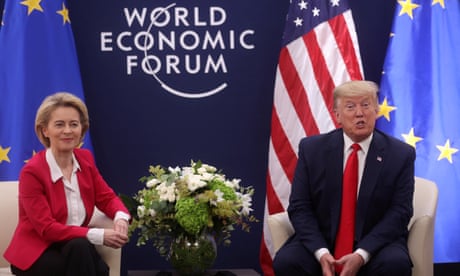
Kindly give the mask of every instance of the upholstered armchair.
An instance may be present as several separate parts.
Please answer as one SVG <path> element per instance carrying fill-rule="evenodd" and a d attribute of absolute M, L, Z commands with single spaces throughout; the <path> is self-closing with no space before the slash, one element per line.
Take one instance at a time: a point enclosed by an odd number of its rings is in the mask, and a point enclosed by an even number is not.
<path fill-rule="evenodd" d="M 426 179 L 415 177 L 415 190 L 413 202 L 414 210 L 414 214 L 408 226 L 409 232 L 408 244 L 409 252 L 413 263 L 412 276 L 433 276 L 433 260 L 434 238 L 434 225 L 436 213 L 438 197 L 438 190 L 435 183 Z M 269 216 L 267 221 L 269 229 L 271 233 L 273 248 L 275 252 L 284 244 L 284 242 L 295 232 L 289 220 L 287 212 L 281 212 Z"/>
<path fill-rule="evenodd" d="M 18 181 L 11 181 L 9 182 L 0 182 L 0 221 L 1 225 L 0 240 L 0 275 L 12 275 L 10 271 L 10 264 L 3 258 L 3 254 L 10 241 L 18 221 Z M 104 246 L 95 246 L 101 256 L 110 268 L 110 276 L 120 276 L 121 258 L 121 249 L 115 249 Z M 90 222 L 90 226 L 103 228 L 112 227 L 113 222 L 101 212 L 96 209 Z"/>

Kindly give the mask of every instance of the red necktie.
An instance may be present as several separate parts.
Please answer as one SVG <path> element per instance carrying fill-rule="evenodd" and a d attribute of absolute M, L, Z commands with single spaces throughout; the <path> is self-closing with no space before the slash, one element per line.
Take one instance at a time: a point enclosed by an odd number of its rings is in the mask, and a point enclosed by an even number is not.
<path fill-rule="evenodd" d="M 359 144 L 352 144 L 352 152 L 348 158 L 343 175 L 343 183 L 342 200 L 340 221 L 339 228 L 336 239 L 334 256 L 336 260 L 340 259 L 344 255 L 352 253 L 354 239 L 355 217 L 355 213 L 357 197 L 358 175 L 358 158 L 357 153 L 360 148 Z M 336 267 L 336 271 L 340 273 L 342 267 Z"/>

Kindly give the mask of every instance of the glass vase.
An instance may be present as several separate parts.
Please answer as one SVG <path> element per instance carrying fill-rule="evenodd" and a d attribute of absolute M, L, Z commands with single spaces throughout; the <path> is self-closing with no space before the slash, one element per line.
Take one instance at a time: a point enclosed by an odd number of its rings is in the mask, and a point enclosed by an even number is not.
<path fill-rule="evenodd" d="M 177 273 L 182 276 L 191 276 L 206 275 L 206 271 L 211 268 L 214 263 L 217 253 L 216 243 L 214 239 L 211 235 L 205 233 L 196 236 L 182 235 L 177 236 L 172 240 L 171 247 L 170 263 Z"/>

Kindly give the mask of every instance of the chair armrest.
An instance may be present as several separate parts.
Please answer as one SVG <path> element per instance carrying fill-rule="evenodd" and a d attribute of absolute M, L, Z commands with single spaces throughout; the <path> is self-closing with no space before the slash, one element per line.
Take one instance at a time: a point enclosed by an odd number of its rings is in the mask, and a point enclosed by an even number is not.
<path fill-rule="evenodd" d="M 121 264 L 121 249 L 116 249 L 102 245 L 96 245 L 96 249 L 102 258 L 110 268 L 110 276 L 120 276 Z M 89 224 L 89 227 L 94 228 L 113 228 L 113 221 L 98 209 L 95 209 L 93 215 Z"/>
<path fill-rule="evenodd" d="M 267 221 L 268 225 L 271 235 L 274 252 L 278 251 L 281 246 L 285 243 L 288 238 L 294 234 L 294 229 L 289 219 L 287 212 L 283 212 L 274 214 L 268 216 Z"/>
<path fill-rule="evenodd" d="M 414 266 L 413 267 L 412 275 L 417 276 L 433 276 L 434 272 L 433 263 L 433 250 L 434 228 L 434 218 L 431 216 L 425 215 L 417 218 L 413 223 L 409 231 L 408 245 L 410 256 Z"/>

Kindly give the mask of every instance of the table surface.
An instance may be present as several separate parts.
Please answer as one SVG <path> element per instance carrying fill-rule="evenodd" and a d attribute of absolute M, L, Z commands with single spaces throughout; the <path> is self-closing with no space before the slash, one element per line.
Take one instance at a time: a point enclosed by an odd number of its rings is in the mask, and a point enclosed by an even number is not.
<path fill-rule="evenodd" d="M 252 269 L 212 269 L 207 272 L 205 276 L 230 276 L 234 275 L 241 276 L 259 276 L 260 274 L 254 270 Z M 136 270 L 134 271 L 128 271 L 128 276 L 161 276 L 173 276 L 178 275 L 171 270 Z"/>

